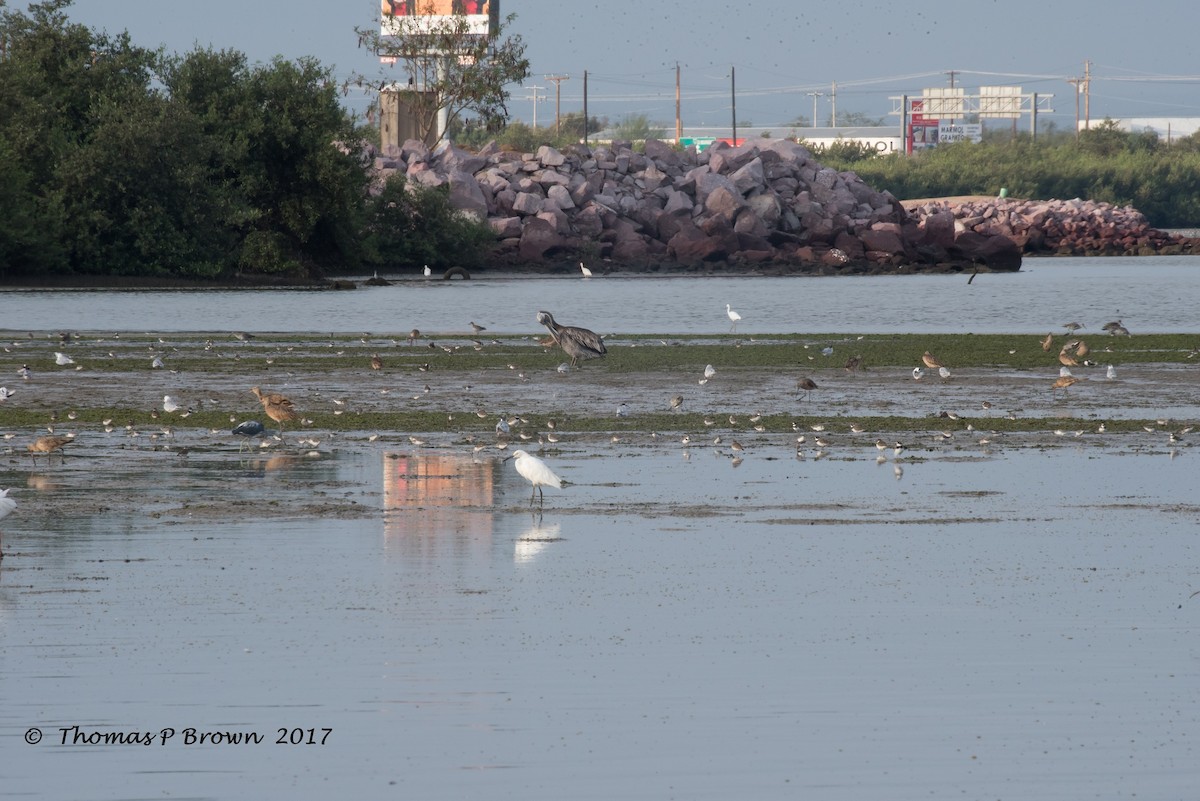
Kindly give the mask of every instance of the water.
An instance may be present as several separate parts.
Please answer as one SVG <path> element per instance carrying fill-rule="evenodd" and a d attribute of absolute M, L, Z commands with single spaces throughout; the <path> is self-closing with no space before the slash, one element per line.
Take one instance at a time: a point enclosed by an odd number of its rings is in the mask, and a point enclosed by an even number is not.
<path fill-rule="evenodd" d="M 15 330 L 253 331 L 390 332 L 404 335 L 413 327 L 429 333 L 460 331 L 472 320 L 498 334 L 540 331 L 533 317 L 539 309 L 551 310 L 565 324 L 581 323 L 602 333 L 716 333 L 728 330 L 725 303 L 744 315 L 737 329 L 743 333 L 844 332 L 871 333 L 1045 333 L 1075 319 L 1094 331 L 1109 320 L 1120 318 L 1135 333 L 1200 332 L 1200 314 L 1188 298 L 1200 297 L 1200 257 L 1128 258 L 1027 259 L 1020 273 L 978 275 L 970 285 L 963 275 L 884 277 L 624 277 L 568 278 L 482 277 L 471 281 L 407 278 L 390 287 L 363 287 L 354 291 L 0 291 L 0 328 Z"/>
<path fill-rule="evenodd" d="M 548 494 L 541 518 L 526 510 L 528 487 L 509 465 L 451 455 L 347 451 L 278 468 L 214 457 L 189 464 L 132 454 L 121 480 L 140 489 L 136 503 L 95 516 L 38 516 L 36 492 L 21 499 L 41 523 L 7 539 L 0 603 L 4 683 L 0 689 L 0 798 L 317 798 L 640 799 L 1189 797 L 1196 786 L 1197 621 L 1194 456 L 1051 445 L 985 454 L 946 451 L 906 465 L 900 478 L 866 446 L 803 462 L 759 449 L 738 466 L 704 448 L 561 453 L 553 464 L 573 485 Z M 366 508 L 350 518 L 281 514 L 244 522 L 220 506 L 302 489 Z M 41 497 L 64 493 L 106 502 L 90 468 L 67 462 Z M 150 746 L 70 744 L 78 732 L 150 732 Z M 187 731 L 259 733 L 262 744 L 187 744 Z M 22 739 L 36 725 L 45 739 L 29 746 Z M 177 508 L 202 483 L 190 513 Z"/>
<path fill-rule="evenodd" d="M 751 437 L 741 464 L 705 446 L 684 451 L 676 438 L 612 447 L 581 439 L 546 457 L 571 486 L 548 492 L 542 517 L 528 512 L 529 486 L 495 456 L 475 461 L 466 447 L 384 450 L 351 431 L 309 455 L 293 452 L 247 457 L 207 444 L 183 459 L 169 451 L 97 442 L 51 467 L 4 456 L 0 485 L 14 487 L 19 512 L 3 521 L 5 557 L 0 569 L 0 798 L 417 798 L 540 799 L 1189 798 L 1200 783 L 1195 734 L 1200 696 L 1199 595 L 1194 436 L 1169 449 L 1162 435 L 1080 438 L 1031 433 L 1022 446 L 986 451 L 967 438 L 914 448 L 914 458 L 877 464 L 874 446 L 839 435 L 827 458 L 797 460 L 788 441 Z M 727 301 L 743 314 L 740 332 L 1047 332 L 1076 319 L 1092 330 L 1118 316 L 1135 332 L 1200 332 L 1196 259 L 1029 261 L 1021 274 L 884 278 L 486 278 L 466 282 L 418 281 L 352 292 L 0 292 L 0 326 L 12 330 L 460 331 L 471 319 L 498 333 L 532 333 L 539 307 L 607 332 L 723 333 Z M 1093 393 L 1097 420 L 1145 414 L 1157 396 L 1137 381 Z M 905 397 L 925 407 L 978 405 L 967 379 L 962 386 L 913 385 Z M 75 743 L 75 739 L 134 732 L 154 739 L 151 746 Z M 188 743 L 202 734 L 255 733 L 260 744 Z M 136 391 L 155 399 L 174 388 L 156 373 Z M 1159 378 L 1175 398 L 1185 379 Z"/>

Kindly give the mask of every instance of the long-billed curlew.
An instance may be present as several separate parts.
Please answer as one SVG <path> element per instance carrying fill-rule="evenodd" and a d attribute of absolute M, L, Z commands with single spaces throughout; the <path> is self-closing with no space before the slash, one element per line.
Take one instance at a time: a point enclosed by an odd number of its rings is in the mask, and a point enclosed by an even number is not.
<path fill-rule="evenodd" d="M 279 393 L 262 393 L 259 387 L 255 386 L 250 390 L 260 401 L 267 416 L 274 421 L 280 424 L 280 434 L 282 435 L 284 422 L 296 419 L 298 415 L 291 400 Z"/>
<path fill-rule="evenodd" d="M 66 435 L 62 436 L 52 435 L 40 436 L 27 446 L 28 451 L 36 466 L 36 454 L 47 454 L 47 463 L 49 465 L 50 455 L 57 450 L 60 454 L 60 459 L 64 457 L 62 449 L 67 444 L 73 442 L 73 435 Z"/>
<path fill-rule="evenodd" d="M 943 362 L 927 350 L 922 356 L 922 361 L 927 368 L 936 369 L 944 366 Z"/>

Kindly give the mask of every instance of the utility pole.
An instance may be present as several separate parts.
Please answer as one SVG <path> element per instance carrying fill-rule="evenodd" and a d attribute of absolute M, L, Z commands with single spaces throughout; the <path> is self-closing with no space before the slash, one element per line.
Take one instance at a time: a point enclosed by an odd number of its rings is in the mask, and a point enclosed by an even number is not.
<path fill-rule="evenodd" d="M 526 96 L 525 99 L 533 101 L 533 126 L 535 130 L 537 127 L 537 104 L 540 99 L 545 99 L 544 95 L 539 96 L 538 91 L 547 88 L 540 86 L 531 86 L 526 88 L 528 88 L 532 90 L 531 94 Z"/>
<path fill-rule="evenodd" d="M 945 72 L 949 77 L 950 90 L 955 88 L 955 76 L 961 71 L 953 70 L 949 70 Z"/>
<path fill-rule="evenodd" d="M 1065 79 L 1070 84 L 1072 84 L 1075 90 L 1075 137 L 1078 141 L 1080 129 L 1079 125 L 1080 117 L 1080 108 L 1079 97 L 1083 90 L 1082 87 L 1084 82 L 1083 78 L 1076 77 Z"/>
<path fill-rule="evenodd" d="M 732 142 L 735 147 L 737 143 L 736 99 L 735 67 L 731 66 L 731 93 L 732 127 Z"/>
<path fill-rule="evenodd" d="M 676 145 L 678 146 L 682 137 L 681 106 L 681 90 L 680 67 L 678 62 L 676 62 L 675 89 L 675 113 Z"/>
<path fill-rule="evenodd" d="M 1084 126 L 1085 130 L 1090 130 L 1090 61 L 1085 59 L 1084 66 L 1083 90 L 1084 92 Z"/>
<path fill-rule="evenodd" d="M 561 82 L 569 79 L 569 75 L 546 75 L 546 80 L 554 82 L 556 87 L 555 124 L 555 131 L 556 137 L 559 133 L 560 117 L 560 96 Z"/>
<path fill-rule="evenodd" d="M 583 134 L 584 146 L 588 145 L 589 124 L 588 117 L 588 72 L 586 69 L 583 74 Z"/>
<path fill-rule="evenodd" d="M 807 95 L 813 98 L 813 112 L 812 127 L 819 127 L 817 116 L 818 115 L 817 104 L 818 98 L 823 97 L 825 93 L 821 92 L 808 92 Z"/>
<path fill-rule="evenodd" d="M 836 118 L 836 80 L 831 85 L 831 127 L 837 127 Z"/>

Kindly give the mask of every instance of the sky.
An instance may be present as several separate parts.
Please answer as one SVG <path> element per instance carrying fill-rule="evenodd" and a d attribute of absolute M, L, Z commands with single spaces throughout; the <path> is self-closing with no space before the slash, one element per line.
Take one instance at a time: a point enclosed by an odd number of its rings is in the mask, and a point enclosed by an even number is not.
<path fill-rule="evenodd" d="M 967 0 L 963 3 L 811 2 L 689 0 L 685 2 L 500 0 L 502 15 L 516 14 L 508 32 L 524 38 L 533 73 L 524 86 L 513 87 L 509 108 L 513 118 L 532 123 L 535 106 L 539 125 L 553 121 L 556 85 L 545 76 L 569 76 L 557 84 L 561 113 L 582 111 L 584 71 L 588 73 L 588 112 L 615 122 L 636 113 L 674 131 L 676 63 L 681 73 L 681 115 L 684 127 L 729 126 L 733 118 L 755 130 L 780 129 L 800 116 L 827 124 L 832 110 L 900 123 L 891 96 L 920 95 L 923 88 L 957 86 L 972 94 L 981 86 L 1017 86 L 1044 99 L 1037 125 L 1075 126 L 1076 90 L 1067 78 L 1081 78 L 1090 61 L 1090 117 L 1200 117 L 1200 65 L 1195 60 L 1195 0 L 1149 0 L 1139 8 L 1073 0 Z M 378 18 L 378 0 L 293 0 L 287 4 L 239 0 L 76 0 L 69 12 L 73 21 L 113 33 L 128 31 L 136 45 L 185 53 L 197 46 L 240 50 L 253 61 L 313 56 L 344 78 L 355 72 L 373 75 L 386 68 L 358 45 L 355 27 L 374 28 Z M 356 111 L 366 111 L 367 98 L 352 96 L 345 103 Z M 9 0 L 9 9 L 25 9 L 27 3 Z"/>

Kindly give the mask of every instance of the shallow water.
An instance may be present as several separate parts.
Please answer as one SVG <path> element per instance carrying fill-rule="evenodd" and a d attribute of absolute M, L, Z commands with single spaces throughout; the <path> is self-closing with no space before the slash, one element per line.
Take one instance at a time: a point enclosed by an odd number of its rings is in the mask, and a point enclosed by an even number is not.
<path fill-rule="evenodd" d="M 498 334 L 540 332 L 534 317 L 539 309 L 551 310 L 566 324 L 583 324 L 602 333 L 720 333 L 730 330 L 724 307 L 728 303 L 743 316 L 737 330 L 744 333 L 843 332 L 872 333 L 1044 333 L 1076 320 L 1094 333 L 1108 320 L 1120 318 L 1133 333 L 1200 332 L 1197 305 L 1184 299 L 1200 297 L 1200 257 L 1113 258 L 1027 259 L 1020 273 L 979 275 L 969 284 L 963 275 L 828 277 L 697 277 L 600 276 L 590 279 L 495 276 L 449 281 L 404 276 L 392 287 L 362 287 L 354 291 L 0 291 L 0 327 L 11 330 L 296 331 L 407 333 L 413 326 L 427 333 L 461 332 L 471 320 Z"/>
<path fill-rule="evenodd" d="M 677 445 L 564 450 L 546 458 L 571 485 L 547 492 L 543 516 L 529 513 L 528 486 L 508 464 L 449 453 L 348 448 L 280 462 L 228 453 L 133 454 L 101 477 L 86 459 L 36 470 L 18 496 L 32 522 L 6 526 L 8 556 L 0 568 L 0 737 L 5 741 L 0 796 L 39 798 L 307 798 L 346 797 L 583 799 L 978 798 L 1189 797 L 1200 781 L 1195 741 L 1198 664 L 1197 506 L 1192 451 L 1089 446 L 1055 438 L 1043 445 L 994 451 L 924 450 L 913 458 L 877 464 L 870 444 L 799 460 L 753 447 L 736 467 L 726 452 Z M 164 746 L 61 745 L 61 727 L 89 732 L 177 730 Z M 261 733 L 261 745 L 186 745 L 186 729 Z M 49 510 L 65 498 L 95 500 L 96 512 L 64 517 Z M 323 745 L 275 744 L 279 728 L 312 730 Z M 103 509 L 114 485 L 138 487 L 133 505 Z M 338 503 L 351 514 L 318 516 L 311 509 Z M 45 735 L 37 746 L 21 740 L 36 725 Z"/>

